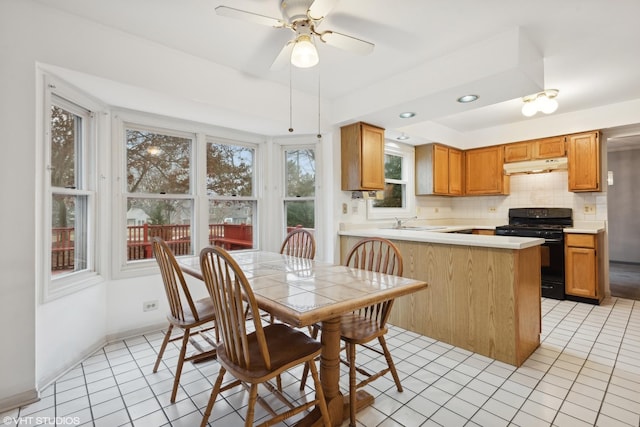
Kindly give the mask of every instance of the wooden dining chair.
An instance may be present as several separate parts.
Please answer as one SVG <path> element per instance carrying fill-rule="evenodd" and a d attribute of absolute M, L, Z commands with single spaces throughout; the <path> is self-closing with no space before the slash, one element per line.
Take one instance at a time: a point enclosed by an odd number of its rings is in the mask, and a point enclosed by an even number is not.
<path fill-rule="evenodd" d="M 174 341 L 181 340 L 181 347 L 177 364 L 171 398 L 171 403 L 175 401 L 184 361 L 195 361 L 216 356 L 215 348 L 218 335 L 215 323 L 215 317 L 211 298 L 207 297 L 194 301 L 173 253 L 164 240 L 159 237 L 153 237 L 151 241 L 153 254 L 159 266 L 171 312 L 167 316 L 169 324 L 159 351 L 153 370 L 156 374 L 168 343 Z M 212 348 L 206 349 L 194 338 L 197 334 L 208 343 Z M 187 357 L 186 353 L 189 342 L 197 351 Z M 203 333 L 215 329 L 216 341 L 212 340 L 208 335 Z M 174 328 L 182 329 L 182 334 L 171 338 Z"/>
<path fill-rule="evenodd" d="M 390 300 L 341 316 L 341 339 L 345 342 L 347 355 L 346 363 L 349 367 L 350 419 L 350 426 L 356 427 L 355 416 L 356 390 L 391 371 L 396 387 L 399 392 L 403 391 L 395 366 L 384 337 L 388 330 L 386 324 L 392 308 L 394 300 Z M 373 237 L 360 240 L 349 252 L 346 258 L 345 265 L 361 269 L 382 273 L 401 276 L 403 271 L 403 260 L 398 248 L 390 241 L 386 239 Z M 387 368 L 375 373 L 371 373 L 361 367 L 356 367 L 356 345 L 360 345 L 385 357 Z M 356 371 L 367 378 L 356 384 Z M 373 347 L 367 344 L 377 338 L 380 348 Z"/>
<path fill-rule="evenodd" d="M 388 330 L 386 324 L 389 317 L 394 300 L 389 300 L 341 316 L 341 339 L 345 344 L 347 359 L 341 358 L 341 362 L 349 367 L 350 426 L 355 427 L 356 394 L 358 389 L 388 373 L 391 372 L 398 391 L 403 391 L 395 366 L 384 337 Z M 403 260 L 398 248 L 388 239 L 373 237 L 363 239 L 356 243 L 347 254 L 345 265 L 359 269 L 400 276 L 403 271 Z M 356 365 L 356 345 L 360 345 L 385 357 L 387 368 L 375 373 L 372 373 Z M 301 390 L 305 387 L 307 374 L 306 365 L 302 375 Z M 315 325 L 311 335 L 315 340 L 321 325 Z M 376 339 L 378 340 L 380 349 L 367 344 Z M 357 383 L 356 371 L 367 378 Z"/>
<path fill-rule="evenodd" d="M 314 258 L 316 249 L 316 243 L 313 234 L 304 228 L 295 228 L 288 233 L 281 246 L 280 253 L 297 257 L 312 259 Z"/>
<path fill-rule="evenodd" d="M 206 247 L 200 253 L 202 275 L 213 302 L 217 322 L 221 337 L 217 347 L 217 355 L 220 368 L 200 426 L 205 427 L 219 393 L 240 384 L 249 390 L 249 398 L 245 426 L 252 426 L 256 402 L 260 403 L 273 417 L 259 425 L 262 426 L 272 425 L 308 409 L 315 405 L 319 407 L 323 423 L 327 427 L 331 424 L 315 361 L 321 350 L 321 344 L 304 333 L 282 323 L 274 323 L 263 326 L 254 294 L 243 272 L 235 261 L 222 247 Z M 308 362 L 316 390 L 315 399 L 306 402 L 294 407 L 269 381 L 290 368 Z M 269 391 L 286 404 L 288 409 L 277 414 L 257 393 L 259 384 L 265 385 Z M 221 387 L 226 372 L 230 373 L 238 380 Z M 247 305 L 251 314 L 248 321 L 245 315 Z"/>

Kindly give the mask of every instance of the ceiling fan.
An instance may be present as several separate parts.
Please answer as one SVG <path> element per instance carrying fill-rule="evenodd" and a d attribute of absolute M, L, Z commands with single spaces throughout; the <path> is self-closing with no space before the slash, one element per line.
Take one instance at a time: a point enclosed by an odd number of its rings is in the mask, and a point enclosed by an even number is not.
<path fill-rule="evenodd" d="M 282 15 L 281 19 L 266 16 L 226 6 L 218 6 L 214 9 L 218 15 L 234 18 L 269 26 L 276 28 L 286 28 L 291 30 L 296 34 L 294 38 L 286 43 L 272 64 L 270 69 L 279 69 L 289 61 L 295 66 L 302 68 L 312 67 L 318 63 L 319 59 L 315 44 L 316 39 L 326 44 L 343 50 L 360 54 L 369 54 L 373 49 L 375 44 L 348 35 L 329 30 L 321 31 L 317 28 L 338 0 L 280 0 L 280 7 Z"/>

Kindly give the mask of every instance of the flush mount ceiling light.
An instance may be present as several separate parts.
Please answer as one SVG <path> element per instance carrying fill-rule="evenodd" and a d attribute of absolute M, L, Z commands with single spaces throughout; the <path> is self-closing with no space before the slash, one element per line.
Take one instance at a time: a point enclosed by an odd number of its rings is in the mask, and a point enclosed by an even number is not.
<path fill-rule="evenodd" d="M 545 114 L 550 114 L 556 111 L 558 107 L 557 97 L 559 92 L 557 89 L 548 89 L 538 93 L 526 96 L 522 98 L 524 104 L 522 108 L 522 114 L 527 117 L 533 117 L 537 112 L 541 112 Z"/>
<path fill-rule="evenodd" d="M 400 119 L 401 118 L 411 118 L 415 116 L 417 114 L 414 112 L 403 112 L 399 114 Z"/>
<path fill-rule="evenodd" d="M 400 141 L 404 141 L 410 139 L 410 137 L 406 135 L 405 135 L 404 131 L 401 135 L 396 138 L 396 139 Z"/>
<path fill-rule="evenodd" d="M 476 101 L 479 97 L 478 95 L 473 94 L 469 94 L 459 97 L 457 100 L 457 102 L 462 103 L 468 103 Z"/>

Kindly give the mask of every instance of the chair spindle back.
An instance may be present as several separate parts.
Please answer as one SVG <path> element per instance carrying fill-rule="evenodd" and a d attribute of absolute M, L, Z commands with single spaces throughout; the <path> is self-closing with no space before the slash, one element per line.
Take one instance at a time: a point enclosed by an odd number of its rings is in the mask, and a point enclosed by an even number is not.
<path fill-rule="evenodd" d="M 234 259 L 222 247 L 205 247 L 200 253 L 201 267 L 203 278 L 209 293 L 213 301 L 217 324 L 228 358 L 236 365 L 246 369 L 250 367 L 252 362 L 249 350 L 248 336 L 250 332 L 247 327 L 247 319 L 246 314 L 247 304 L 253 324 L 260 351 L 260 355 L 266 368 L 270 370 L 270 358 L 263 329 L 254 295 L 244 274 Z"/>

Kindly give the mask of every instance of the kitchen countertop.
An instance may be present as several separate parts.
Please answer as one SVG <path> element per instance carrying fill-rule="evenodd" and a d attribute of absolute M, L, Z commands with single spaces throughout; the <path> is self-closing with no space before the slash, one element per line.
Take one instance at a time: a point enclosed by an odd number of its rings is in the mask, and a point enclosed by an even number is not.
<path fill-rule="evenodd" d="M 604 226 L 598 227 L 581 226 L 577 227 L 573 226 L 575 227 L 569 228 L 567 228 L 563 229 L 564 233 L 579 234 L 597 234 L 604 231 L 605 230 Z"/>
<path fill-rule="evenodd" d="M 381 237 L 393 240 L 399 240 L 443 244 L 509 249 L 523 249 L 544 244 L 544 239 L 523 237 L 482 235 L 470 234 L 461 234 L 453 233 L 456 231 L 482 228 L 491 229 L 496 227 L 487 227 L 465 226 L 460 225 L 450 226 L 442 225 L 444 226 L 426 226 L 422 227 L 418 226 L 414 229 L 374 228 L 368 228 L 348 230 L 342 230 L 337 233 L 343 236 L 377 237 Z"/>

